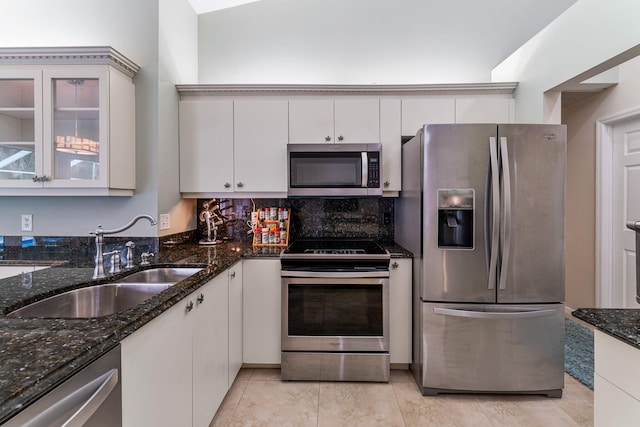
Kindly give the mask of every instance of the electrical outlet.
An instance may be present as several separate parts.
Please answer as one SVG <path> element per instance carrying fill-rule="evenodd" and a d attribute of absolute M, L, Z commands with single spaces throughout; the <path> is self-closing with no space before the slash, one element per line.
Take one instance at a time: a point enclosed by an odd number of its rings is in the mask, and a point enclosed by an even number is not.
<path fill-rule="evenodd" d="M 160 217 L 160 230 L 165 230 L 170 229 L 170 214 L 161 214 Z"/>
<path fill-rule="evenodd" d="M 31 214 L 23 214 L 21 218 L 22 218 L 21 224 L 21 230 L 24 231 L 33 231 L 33 215 Z"/>

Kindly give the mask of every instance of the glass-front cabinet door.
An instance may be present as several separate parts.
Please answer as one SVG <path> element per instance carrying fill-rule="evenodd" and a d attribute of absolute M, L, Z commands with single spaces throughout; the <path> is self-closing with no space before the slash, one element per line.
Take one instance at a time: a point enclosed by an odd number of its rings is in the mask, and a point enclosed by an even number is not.
<path fill-rule="evenodd" d="M 40 70 L 21 70 L 9 72 L 0 71 L 0 185 L 14 187 L 31 187 L 41 185 L 34 181 L 42 169 L 42 94 L 41 89 L 42 79 Z"/>
<path fill-rule="evenodd" d="M 45 112 L 44 135 L 45 160 L 44 171 L 48 178 L 44 186 L 67 187 L 100 187 L 106 185 L 104 162 L 106 158 L 108 131 L 106 112 L 108 107 L 107 73 L 102 70 L 44 70 L 44 106 L 50 110 Z"/>
<path fill-rule="evenodd" d="M 139 67 L 110 46 L 97 47 L 29 48 L 0 48 L 0 196 L 132 196 L 135 188 L 135 150 L 135 85 L 133 80 Z"/>

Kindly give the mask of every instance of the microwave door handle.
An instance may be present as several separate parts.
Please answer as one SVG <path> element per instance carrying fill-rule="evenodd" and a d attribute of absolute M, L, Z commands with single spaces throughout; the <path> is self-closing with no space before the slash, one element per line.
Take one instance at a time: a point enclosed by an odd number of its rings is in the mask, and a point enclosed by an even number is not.
<path fill-rule="evenodd" d="M 361 151 L 362 164 L 361 171 L 361 176 L 362 180 L 361 187 L 366 188 L 368 187 L 368 154 L 366 151 L 362 152 Z"/>

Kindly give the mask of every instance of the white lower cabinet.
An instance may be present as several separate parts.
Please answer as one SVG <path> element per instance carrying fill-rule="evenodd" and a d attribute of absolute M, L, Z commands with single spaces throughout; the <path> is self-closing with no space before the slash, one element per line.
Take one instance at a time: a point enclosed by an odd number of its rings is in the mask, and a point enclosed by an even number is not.
<path fill-rule="evenodd" d="M 185 309 L 187 299 L 172 307 L 121 342 L 122 374 L 122 414 L 124 427 L 153 426 L 193 426 L 192 397 L 192 326 Z"/>
<path fill-rule="evenodd" d="M 241 368 L 243 361 L 243 265 L 243 261 L 238 263 L 228 270 L 229 302 L 229 360 L 228 381 L 229 387 L 231 386 Z"/>
<path fill-rule="evenodd" d="M 222 273 L 196 292 L 193 309 L 190 314 L 192 325 L 192 373 L 193 383 L 192 388 L 193 426 L 208 426 L 213 418 L 218 407 L 222 401 L 228 390 L 228 351 L 229 347 L 228 326 L 228 278 L 226 273 Z"/>
<path fill-rule="evenodd" d="M 408 258 L 392 258 L 390 264 L 390 362 L 393 364 L 410 364 L 412 361 L 412 290 L 412 259 Z"/>
<path fill-rule="evenodd" d="M 640 350 L 596 329 L 594 333 L 595 345 L 594 404 L 594 427 L 617 426 L 615 427 L 637 426 L 640 418 L 640 369 Z"/>
<path fill-rule="evenodd" d="M 243 333 L 243 363 L 248 364 L 280 364 L 281 360 L 281 297 L 280 258 L 258 258 L 256 259 L 244 259 L 243 264 L 243 323 L 242 327 Z"/>
<path fill-rule="evenodd" d="M 237 271 L 242 269 L 239 263 L 209 282 L 122 341 L 122 378 L 123 426 L 208 426 L 229 388 L 233 370 L 237 375 L 238 359 L 237 313 L 230 314 L 238 309 L 238 298 Z M 242 296 L 242 288 L 240 279 L 240 297 Z M 235 323 L 230 329 L 230 322 Z"/>

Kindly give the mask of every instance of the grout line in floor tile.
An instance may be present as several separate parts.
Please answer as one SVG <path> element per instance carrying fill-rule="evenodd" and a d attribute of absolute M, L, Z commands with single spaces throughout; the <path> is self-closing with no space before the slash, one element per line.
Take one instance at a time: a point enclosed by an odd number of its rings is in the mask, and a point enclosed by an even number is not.
<path fill-rule="evenodd" d="M 399 400 L 396 392 L 396 388 L 394 383 L 389 382 L 392 388 L 393 393 L 396 401 L 396 405 L 398 406 L 402 419 L 403 424 L 405 427 L 407 426 L 407 422 L 405 416 L 405 414 Z"/>
<path fill-rule="evenodd" d="M 316 409 L 316 427 L 320 427 L 320 393 L 322 390 L 322 388 L 320 386 L 320 381 L 318 381 L 318 406 Z"/>

